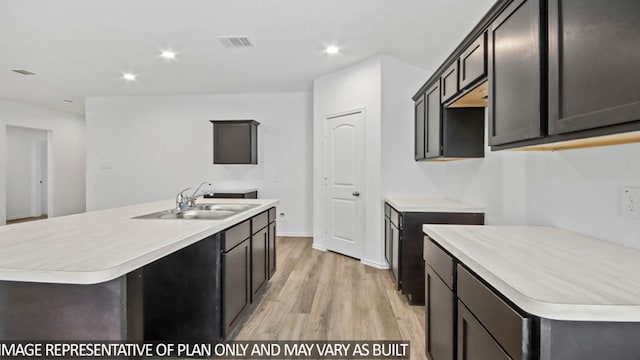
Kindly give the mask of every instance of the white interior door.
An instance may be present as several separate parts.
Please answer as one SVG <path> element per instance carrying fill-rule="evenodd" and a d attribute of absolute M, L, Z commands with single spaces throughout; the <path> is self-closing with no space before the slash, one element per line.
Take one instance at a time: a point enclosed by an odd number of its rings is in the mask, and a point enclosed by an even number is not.
<path fill-rule="evenodd" d="M 326 156 L 325 173 L 325 190 L 326 224 L 325 228 L 327 249 L 333 251 L 356 258 L 361 259 L 364 254 L 364 208 L 361 193 L 363 189 L 364 175 L 364 111 L 356 111 L 326 118 L 325 131 Z"/>
<path fill-rule="evenodd" d="M 47 140 L 39 140 L 36 145 L 36 189 L 37 197 L 36 216 L 47 215 L 48 211 L 48 178 L 47 149 Z"/>

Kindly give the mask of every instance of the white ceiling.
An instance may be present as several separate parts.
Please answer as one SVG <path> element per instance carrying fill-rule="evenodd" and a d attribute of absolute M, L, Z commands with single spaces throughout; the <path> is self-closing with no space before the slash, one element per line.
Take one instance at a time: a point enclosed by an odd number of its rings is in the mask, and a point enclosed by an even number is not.
<path fill-rule="evenodd" d="M 182 94 L 310 91 L 314 77 L 378 54 L 387 54 L 430 71 L 435 70 L 488 10 L 495 0 L 0 0 L 0 97 L 36 104 L 77 113 L 84 113 L 84 98 L 90 96 L 110 96 Z M 215 38 L 226 35 L 247 35 L 255 45 L 251 48 L 228 49 Z M 170 48 L 179 53 L 177 61 L 166 61 L 159 57 L 160 50 Z M 139 75 L 139 81 L 127 83 L 120 78 L 123 71 L 131 71 Z M 337 44 L 341 49 L 341 54 L 330 56 L 322 52 L 328 44 Z M 12 68 L 33 71 L 36 76 L 25 76 L 11 72 Z"/>

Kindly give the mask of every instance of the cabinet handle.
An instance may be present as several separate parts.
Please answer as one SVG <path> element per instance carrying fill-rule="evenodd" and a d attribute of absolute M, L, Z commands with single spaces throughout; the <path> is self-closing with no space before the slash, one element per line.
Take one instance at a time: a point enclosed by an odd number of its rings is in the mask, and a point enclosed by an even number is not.
<path fill-rule="evenodd" d="M 356 197 L 360 196 L 360 193 L 357 191 L 355 191 L 351 194 Z"/>

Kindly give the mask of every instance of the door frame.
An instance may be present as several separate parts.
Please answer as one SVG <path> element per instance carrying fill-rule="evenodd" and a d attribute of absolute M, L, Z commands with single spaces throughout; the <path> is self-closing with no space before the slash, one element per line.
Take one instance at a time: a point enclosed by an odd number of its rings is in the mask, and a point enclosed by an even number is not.
<path fill-rule="evenodd" d="M 46 133 L 46 141 L 47 145 L 46 149 L 47 173 L 47 216 L 50 217 L 56 216 L 53 213 L 53 203 L 54 199 L 53 188 L 53 148 L 52 144 L 53 134 L 53 130 L 49 128 L 28 126 L 26 125 L 8 122 L 3 124 L 0 122 L 0 143 L 5 143 L 1 146 L 0 153 L 0 164 L 5 167 L 4 172 L 0 173 L 1 178 L 0 181 L 0 205 L 2 207 L 2 211 L 0 211 L 0 225 L 5 225 L 7 220 L 6 205 L 7 198 L 6 189 L 7 179 L 9 175 L 6 167 L 7 161 L 6 142 L 7 144 L 7 128 L 11 127 L 18 128 L 22 128 L 39 131 L 42 131 Z M 32 211 L 35 204 L 32 203 Z"/>
<path fill-rule="evenodd" d="M 366 148 L 366 113 L 364 108 L 357 108 L 359 109 L 350 110 L 332 114 L 325 115 L 322 122 L 323 130 L 323 155 L 324 153 L 322 168 L 322 179 L 323 183 L 322 188 L 322 208 L 324 221 L 323 222 L 324 250 L 330 250 L 326 246 L 329 237 L 330 215 L 328 199 L 328 185 L 327 181 L 329 172 L 328 166 L 329 160 L 327 156 L 329 143 L 327 140 L 329 127 L 328 126 L 328 121 L 333 119 L 355 114 L 361 114 L 362 118 L 362 150 L 364 166 L 366 170 L 366 161 L 367 155 Z M 362 221 L 361 228 L 358 232 L 363 236 L 358 245 L 358 251 L 361 255 L 359 260 L 364 261 L 366 258 L 366 228 L 367 208 L 365 202 L 365 197 L 359 199 L 363 204 L 361 205 L 362 211 Z M 367 194 L 366 181 L 366 176 L 363 176 L 360 192 Z M 342 254 L 348 256 L 350 255 Z"/>

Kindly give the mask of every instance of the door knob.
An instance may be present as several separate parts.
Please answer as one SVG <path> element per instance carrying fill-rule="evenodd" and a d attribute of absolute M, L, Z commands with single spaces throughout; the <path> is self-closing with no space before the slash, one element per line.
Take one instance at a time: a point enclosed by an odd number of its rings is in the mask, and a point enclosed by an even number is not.
<path fill-rule="evenodd" d="M 361 194 L 357 191 L 354 191 L 352 194 L 353 196 L 357 197 Z"/>

